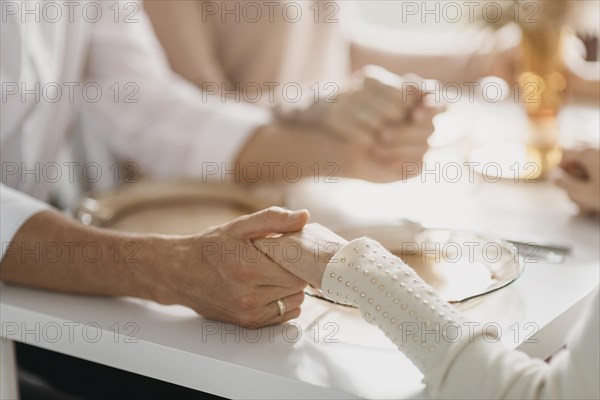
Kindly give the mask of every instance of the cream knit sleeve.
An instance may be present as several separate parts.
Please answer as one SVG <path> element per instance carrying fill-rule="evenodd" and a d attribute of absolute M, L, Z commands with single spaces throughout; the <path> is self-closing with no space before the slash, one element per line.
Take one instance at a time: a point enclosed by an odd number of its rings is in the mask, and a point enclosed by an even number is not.
<path fill-rule="evenodd" d="M 376 242 L 367 238 L 359 238 L 344 246 L 330 261 L 323 276 L 322 289 L 326 296 L 335 301 L 351 303 L 358 307 L 368 322 L 379 327 L 393 343 L 411 359 L 422 372 L 430 395 L 435 398 L 597 398 L 600 391 L 597 379 L 591 377 L 598 377 L 598 300 L 579 328 L 586 334 L 573 335 L 576 339 L 549 365 L 542 361 L 529 358 L 526 354 L 508 349 L 499 342 L 498 332 L 483 332 L 445 301 L 407 265 Z"/>

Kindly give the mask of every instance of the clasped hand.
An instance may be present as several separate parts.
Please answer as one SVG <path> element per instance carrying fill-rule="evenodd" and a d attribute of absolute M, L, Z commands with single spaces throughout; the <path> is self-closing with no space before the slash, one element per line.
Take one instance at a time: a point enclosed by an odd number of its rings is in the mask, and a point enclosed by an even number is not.
<path fill-rule="evenodd" d="M 153 300 L 163 304 L 181 304 L 189 307 L 207 318 L 234 323 L 250 328 L 255 328 L 282 323 L 299 316 L 307 283 L 319 288 L 327 262 L 346 241 L 320 225 L 312 224 L 306 225 L 309 217 L 308 212 L 303 210 L 293 212 L 277 207 L 272 207 L 253 214 L 240 217 L 228 223 L 214 227 L 200 234 L 184 237 L 165 238 L 174 255 L 160 263 L 171 267 L 162 268 L 155 280 Z"/>

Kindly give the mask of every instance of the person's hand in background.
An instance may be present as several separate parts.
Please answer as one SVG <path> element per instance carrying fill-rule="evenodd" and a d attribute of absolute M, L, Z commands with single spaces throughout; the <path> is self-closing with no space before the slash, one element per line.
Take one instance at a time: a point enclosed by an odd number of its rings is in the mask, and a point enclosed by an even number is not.
<path fill-rule="evenodd" d="M 333 134 L 350 142 L 372 148 L 376 151 L 388 149 L 390 145 L 394 147 L 405 147 L 407 153 L 413 151 L 412 147 L 418 146 L 417 152 L 427 145 L 427 140 L 433 131 L 432 118 L 443 109 L 428 102 L 421 86 L 423 79 L 414 75 L 401 77 L 377 66 L 367 65 L 353 75 L 353 88 L 337 95 L 334 102 L 322 104 L 320 123 L 324 128 Z"/>
<path fill-rule="evenodd" d="M 567 82 L 567 89 L 574 95 L 579 95 L 598 102 L 600 98 L 600 81 L 599 77 L 600 65 L 598 58 L 598 35 L 578 37 L 574 34 L 565 36 L 562 56 L 563 60 L 565 75 Z"/>
<path fill-rule="evenodd" d="M 350 89 L 339 94 L 333 100 L 321 99 L 308 108 L 287 114 L 281 109 L 275 109 L 276 114 L 283 122 L 297 126 L 307 125 L 340 141 L 341 146 L 345 148 L 344 153 L 356 160 L 357 166 L 351 176 L 379 182 L 385 182 L 405 178 L 408 170 L 413 177 L 419 173 L 422 160 L 428 148 L 428 138 L 434 131 L 433 118 L 446 108 L 442 105 L 433 103 L 431 97 L 423 89 L 424 80 L 416 75 L 399 76 L 377 66 L 367 65 L 353 75 L 353 85 Z"/>
<path fill-rule="evenodd" d="M 593 213 L 598 214 L 600 211 L 600 153 L 599 149 L 586 147 L 586 148 L 570 150 L 564 150 L 560 168 L 554 179 L 557 186 L 565 190 L 570 199 L 578 205 L 582 213 L 587 214 Z"/>
<path fill-rule="evenodd" d="M 284 235 L 280 237 L 259 239 L 254 242 L 255 246 L 271 259 L 284 268 L 316 288 L 320 288 L 324 272 L 330 260 L 348 241 L 319 224 L 312 223 L 306 225 L 302 231 Z"/>
<path fill-rule="evenodd" d="M 331 133 L 345 140 L 365 146 L 375 146 L 388 125 L 398 125 L 408 120 L 410 111 L 418 100 L 418 88 L 409 87 L 416 90 L 403 90 L 406 85 L 402 78 L 382 68 L 368 65 L 364 67 L 353 75 L 351 88 L 341 92 L 330 101 L 322 98 L 318 109 L 321 115 L 319 121 L 320 125 Z"/>

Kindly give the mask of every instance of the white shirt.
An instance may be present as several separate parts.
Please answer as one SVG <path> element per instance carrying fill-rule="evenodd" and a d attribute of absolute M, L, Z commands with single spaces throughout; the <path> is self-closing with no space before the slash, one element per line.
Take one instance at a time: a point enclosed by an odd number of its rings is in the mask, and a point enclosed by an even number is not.
<path fill-rule="evenodd" d="M 351 242 L 338 251 L 326 268 L 322 283 L 322 290 L 329 299 L 358 306 L 367 322 L 379 327 L 394 344 L 409 357 L 423 373 L 428 392 L 433 398 L 517 399 L 600 399 L 600 354 L 599 299 L 597 289 L 592 304 L 569 334 L 565 349 L 553 357 L 550 363 L 530 358 L 524 353 L 506 348 L 498 340 L 498 335 L 492 332 L 473 329 L 469 321 L 445 301 L 410 268 L 378 243 L 368 238 L 361 238 Z"/>
<path fill-rule="evenodd" d="M 107 1 L 59 2 L 48 1 L 7 2 L 1 1 L 1 50 L 2 116 L 0 124 L 2 176 L 1 199 L 1 241 L 8 244 L 22 224 L 34 213 L 44 208 L 57 174 L 90 174 L 98 171 L 81 171 L 87 164 L 74 165 L 56 162 L 70 130 L 79 126 L 82 136 L 93 137 L 93 151 L 107 150 L 115 159 L 135 162 L 144 174 L 159 177 L 200 177 L 207 162 L 226 163 L 228 169 L 233 169 L 232 162 L 251 133 L 271 119 L 268 111 L 245 104 L 224 104 L 218 100 L 206 99 L 198 89 L 171 72 L 162 50 L 140 5 L 131 1 L 118 3 Z M 109 174 L 108 165 L 100 165 L 102 174 Z"/>

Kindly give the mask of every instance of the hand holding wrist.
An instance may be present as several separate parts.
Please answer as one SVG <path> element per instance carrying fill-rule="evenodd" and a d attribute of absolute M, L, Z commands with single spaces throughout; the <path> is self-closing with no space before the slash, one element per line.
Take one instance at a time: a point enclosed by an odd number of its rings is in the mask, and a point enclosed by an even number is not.
<path fill-rule="evenodd" d="M 324 272 L 330 260 L 348 241 L 319 224 L 307 224 L 301 232 L 289 234 L 276 238 L 268 238 L 255 241 L 255 245 L 265 254 L 290 272 L 304 280 L 313 286 L 320 288 Z"/>

